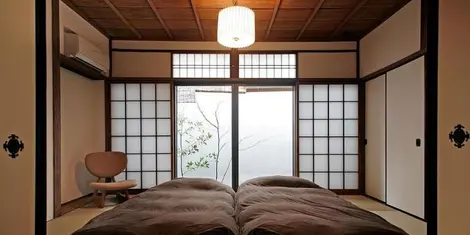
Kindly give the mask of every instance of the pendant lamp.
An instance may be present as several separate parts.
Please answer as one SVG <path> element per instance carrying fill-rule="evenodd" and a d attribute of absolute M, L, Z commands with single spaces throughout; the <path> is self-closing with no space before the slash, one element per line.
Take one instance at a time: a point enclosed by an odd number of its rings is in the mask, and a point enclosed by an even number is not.
<path fill-rule="evenodd" d="M 218 20 L 217 39 L 220 44 L 226 47 L 231 48 L 242 48 L 247 47 L 251 45 L 255 42 L 255 15 L 253 11 L 249 8 L 241 6 L 231 6 L 220 11 L 218 16 Z"/>

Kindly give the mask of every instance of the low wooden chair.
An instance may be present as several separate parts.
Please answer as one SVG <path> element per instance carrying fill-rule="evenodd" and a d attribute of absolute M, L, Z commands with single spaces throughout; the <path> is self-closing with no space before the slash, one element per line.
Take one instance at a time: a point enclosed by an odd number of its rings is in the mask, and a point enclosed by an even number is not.
<path fill-rule="evenodd" d="M 87 155 L 85 159 L 85 165 L 89 172 L 98 178 L 97 182 L 91 182 L 90 186 L 93 190 L 93 197 L 97 206 L 103 209 L 105 201 L 105 197 L 110 194 L 124 193 L 126 200 L 129 199 L 129 189 L 135 187 L 137 184 L 135 180 L 127 180 L 116 182 L 115 177 L 123 171 L 127 166 L 127 156 L 121 152 L 95 152 Z M 101 193 L 101 197 L 97 196 L 99 191 Z"/>

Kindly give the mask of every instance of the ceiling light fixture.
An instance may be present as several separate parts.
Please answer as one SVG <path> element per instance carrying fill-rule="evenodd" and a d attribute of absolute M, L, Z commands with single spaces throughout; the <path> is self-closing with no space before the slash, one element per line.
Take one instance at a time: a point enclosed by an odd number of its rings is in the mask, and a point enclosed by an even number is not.
<path fill-rule="evenodd" d="M 251 45 L 255 42 L 255 16 L 254 12 L 250 8 L 239 6 L 233 6 L 223 9 L 219 12 L 218 19 L 217 39 L 220 44 L 226 47 L 233 48 L 242 48 L 247 47 Z"/>

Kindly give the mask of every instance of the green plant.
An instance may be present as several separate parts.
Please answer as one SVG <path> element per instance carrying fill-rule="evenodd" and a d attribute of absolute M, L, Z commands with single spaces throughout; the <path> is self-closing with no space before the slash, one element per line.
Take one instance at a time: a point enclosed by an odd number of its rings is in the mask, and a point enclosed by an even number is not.
<path fill-rule="evenodd" d="M 204 112 L 199 104 L 196 99 L 196 103 L 198 110 L 208 125 L 215 129 L 217 142 L 216 152 L 211 154 L 213 160 L 215 164 L 215 179 L 219 181 L 219 163 L 221 155 L 222 150 L 227 146 L 228 142 L 226 140 L 222 144 L 224 137 L 228 134 L 228 130 L 222 133 L 222 129 L 219 119 L 220 119 L 219 115 L 219 111 L 220 107 L 223 102 L 219 102 L 214 112 L 213 111 L 213 116 L 215 121 L 211 121 L 208 115 Z M 256 141 L 252 144 L 246 147 L 240 147 L 239 151 L 245 151 L 255 147 L 259 144 L 267 140 L 268 139 Z M 228 164 L 220 181 L 224 182 L 228 171 L 232 162 L 231 156 Z M 239 139 L 239 146 L 241 146 L 242 142 L 252 137 L 250 136 Z"/>
<path fill-rule="evenodd" d="M 200 168 L 209 168 L 212 163 L 214 163 L 215 173 L 215 179 L 224 182 L 225 179 L 232 162 L 232 158 L 230 156 L 230 160 L 221 177 L 219 177 L 219 164 L 222 150 L 227 146 L 228 142 L 224 137 L 230 132 L 222 127 L 220 122 L 219 111 L 220 107 L 223 102 L 218 102 L 216 109 L 212 113 L 214 117 L 209 117 L 202 109 L 197 100 L 196 101 L 197 109 L 202 116 L 206 125 L 200 121 L 193 121 L 184 115 L 183 109 L 178 112 L 178 127 L 177 131 L 179 136 L 178 141 L 179 146 L 177 155 L 181 162 L 180 166 L 183 178 L 187 172 L 194 171 Z M 187 162 L 184 169 L 183 158 L 189 156 L 199 153 L 201 146 L 207 145 L 209 139 L 214 137 L 216 137 L 216 145 L 213 152 L 200 156 L 197 160 Z M 250 145 L 241 147 L 242 143 L 252 137 L 249 136 L 239 139 L 240 151 L 245 151 L 255 147 L 259 144 L 267 140 L 267 139 L 256 141 Z M 207 130 L 211 129 L 215 132 L 214 136 Z"/>
<path fill-rule="evenodd" d="M 200 151 L 201 146 L 207 145 L 207 141 L 214 136 L 204 128 L 202 122 L 198 121 L 193 121 L 184 115 L 184 112 L 180 112 L 178 118 L 177 125 L 178 123 L 177 131 L 178 137 L 178 146 L 177 157 L 181 160 L 180 169 L 183 178 L 187 172 L 193 171 L 199 168 L 209 168 L 211 159 L 215 159 L 215 153 L 211 153 L 201 156 L 196 160 L 187 162 L 185 168 L 183 166 L 183 159 L 188 156 L 194 155 Z"/>

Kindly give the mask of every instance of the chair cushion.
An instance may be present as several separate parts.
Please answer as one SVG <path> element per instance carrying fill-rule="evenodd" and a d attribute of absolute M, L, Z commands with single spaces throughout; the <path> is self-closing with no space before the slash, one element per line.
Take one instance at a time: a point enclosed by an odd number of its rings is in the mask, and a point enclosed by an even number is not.
<path fill-rule="evenodd" d="M 123 180 L 125 181 L 113 182 L 108 182 L 110 183 L 102 182 L 91 182 L 90 185 L 91 188 L 99 190 L 111 190 L 109 191 L 116 190 L 123 190 L 131 188 L 137 186 L 136 180 Z"/>

